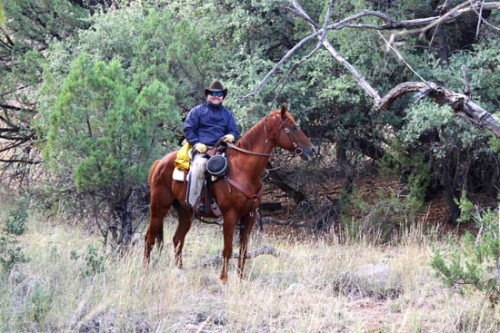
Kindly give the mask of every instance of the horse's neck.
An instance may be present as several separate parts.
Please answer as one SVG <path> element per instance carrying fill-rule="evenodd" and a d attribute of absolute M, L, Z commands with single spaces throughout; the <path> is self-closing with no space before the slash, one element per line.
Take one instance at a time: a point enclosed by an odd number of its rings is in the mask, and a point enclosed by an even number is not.
<path fill-rule="evenodd" d="M 263 156 L 271 153 L 275 145 L 269 137 L 269 133 L 267 133 L 265 121 L 261 121 L 239 139 L 236 145 L 239 148 L 249 151 L 249 153 L 238 152 L 236 158 L 240 161 L 245 161 L 239 163 L 241 167 L 250 172 L 254 177 L 259 177 L 264 170 L 269 159 L 269 156 Z"/>

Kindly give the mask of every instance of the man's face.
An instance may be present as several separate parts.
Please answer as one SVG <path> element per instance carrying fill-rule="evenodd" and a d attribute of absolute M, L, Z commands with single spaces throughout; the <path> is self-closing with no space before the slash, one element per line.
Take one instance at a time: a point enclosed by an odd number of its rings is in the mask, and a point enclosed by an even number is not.
<path fill-rule="evenodd" d="M 215 105 L 219 105 L 222 104 L 223 100 L 223 93 L 221 92 L 210 92 L 207 96 L 207 101 L 211 104 Z"/>

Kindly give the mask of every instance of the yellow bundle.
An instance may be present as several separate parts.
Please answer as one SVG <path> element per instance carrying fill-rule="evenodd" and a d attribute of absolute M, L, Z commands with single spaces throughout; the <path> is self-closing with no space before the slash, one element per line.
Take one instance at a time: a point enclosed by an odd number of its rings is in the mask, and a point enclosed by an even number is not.
<path fill-rule="evenodd" d="M 190 161 L 189 150 L 191 149 L 191 145 L 189 143 L 185 143 L 182 147 L 178 152 L 175 161 L 174 160 L 175 167 L 181 170 L 185 171 L 189 170 L 190 166 Z"/>

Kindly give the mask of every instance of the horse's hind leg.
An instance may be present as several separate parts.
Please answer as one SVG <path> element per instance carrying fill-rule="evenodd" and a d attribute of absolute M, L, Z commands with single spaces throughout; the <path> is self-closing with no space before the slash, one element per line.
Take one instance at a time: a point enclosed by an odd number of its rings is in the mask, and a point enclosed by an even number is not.
<path fill-rule="evenodd" d="M 158 242 L 158 246 L 161 250 L 163 243 L 163 219 L 171 207 L 173 202 L 173 194 L 169 187 L 168 183 L 159 181 L 158 179 L 153 179 L 160 176 L 157 174 L 162 170 L 156 170 L 158 162 L 155 162 L 151 168 L 149 181 L 150 189 L 150 219 L 148 229 L 145 238 L 145 242 L 144 263 L 146 267 L 149 262 L 152 249 L 156 241 Z"/>
<path fill-rule="evenodd" d="M 241 280 L 243 278 L 243 274 L 246 258 L 248 247 L 248 240 L 256 220 L 255 212 L 247 214 L 241 218 L 240 239 L 240 247 L 238 259 L 238 271 L 237 269 L 238 276 Z"/>
<path fill-rule="evenodd" d="M 182 252 L 185 240 L 185 236 L 190 229 L 192 222 L 192 212 L 189 210 L 184 208 L 177 202 L 173 204 L 178 214 L 178 224 L 173 239 L 174 250 L 174 254 L 176 266 L 181 270 L 183 266 L 182 257 Z"/>
<path fill-rule="evenodd" d="M 170 207 L 166 206 L 162 206 L 154 203 L 153 197 L 151 201 L 150 212 L 150 219 L 148 229 L 146 233 L 145 239 L 145 243 L 144 262 L 145 268 L 149 264 L 151 252 L 154 245 L 157 240 L 160 252 L 163 244 L 163 220 L 168 211 Z"/>

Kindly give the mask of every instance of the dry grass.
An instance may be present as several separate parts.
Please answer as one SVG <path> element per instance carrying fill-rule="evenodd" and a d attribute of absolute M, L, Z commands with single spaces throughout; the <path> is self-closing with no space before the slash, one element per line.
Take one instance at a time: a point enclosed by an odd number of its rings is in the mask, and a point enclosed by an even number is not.
<path fill-rule="evenodd" d="M 434 275 L 429 265 L 431 248 L 441 245 L 416 231 L 409 231 L 407 239 L 401 245 L 374 247 L 365 242 L 343 245 L 336 244 L 332 234 L 322 240 L 294 241 L 255 231 L 251 243 L 251 250 L 270 244 L 285 254 L 279 257 L 263 255 L 248 261 L 244 281 L 237 280 L 235 270 L 236 259 L 231 262 L 228 286 L 224 290 L 218 283 L 219 266 L 199 267 L 201 262 L 220 253 L 222 242 L 220 227 L 195 223 L 188 237 L 184 253 L 185 269 L 181 275 L 173 266 L 171 244 L 167 242 L 161 256 L 155 249 L 151 268 L 146 273 L 142 267 L 142 240 L 124 257 L 104 256 L 97 237 L 84 230 L 49 221 L 41 217 L 31 217 L 26 233 L 20 239 L 23 250 L 30 262 L 16 266 L 11 273 L 1 278 L 0 295 L 0 332 L 441 332 L 498 332 L 500 317 L 498 308 L 492 310 L 481 295 L 467 289 L 463 295 L 444 286 Z M 175 224 L 169 219 L 165 224 L 165 239 L 170 241 Z M 93 263 L 103 262 L 104 272 L 92 272 Z M 97 254 L 89 255 L 91 248 L 98 249 Z"/>

